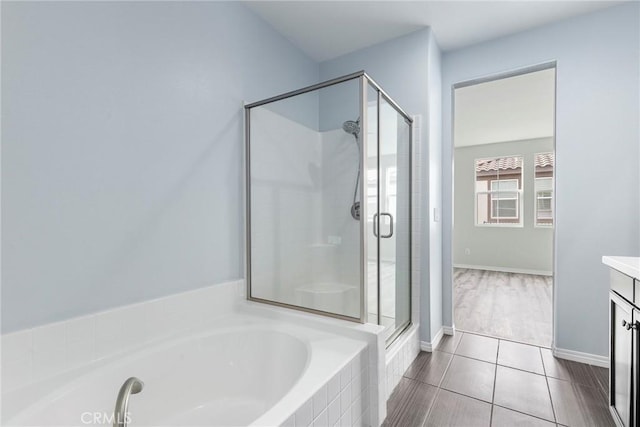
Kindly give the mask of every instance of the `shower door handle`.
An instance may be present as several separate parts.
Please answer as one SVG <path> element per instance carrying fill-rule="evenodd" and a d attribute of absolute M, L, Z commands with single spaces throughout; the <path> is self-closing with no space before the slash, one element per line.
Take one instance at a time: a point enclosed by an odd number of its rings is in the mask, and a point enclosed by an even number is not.
<path fill-rule="evenodd" d="M 383 238 L 390 238 L 393 236 L 394 230 L 394 219 L 392 214 L 384 212 L 386 213 L 384 213 L 379 214 L 382 216 L 388 216 L 390 219 L 390 229 L 388 234 L 381 234 L 380 237 Z"/>
<path fill-rule="evenodd" d="M 390 229 L 388 234 L 384 234 L 380 235 L 380 238 L 390 238 L 393 236 L 394 230 L 394 219 L 391 213 L 380 213 L 380 216 L 388 216 L 390 219 Z M 373 214 L 373 233 L 375 237 L 378 237 L 378 229 L 377 225 L 378 223 L 377 219 L 378 217 L 378 213 Z"/>
<path fill-rule="evenodd" d="M 378 237 L 378 230 L 377 226 L 378 220 L 377 222 L 378 214 L 379 213 L 375 213 L 373 216 L 373 233 L 375 237 Z"/>

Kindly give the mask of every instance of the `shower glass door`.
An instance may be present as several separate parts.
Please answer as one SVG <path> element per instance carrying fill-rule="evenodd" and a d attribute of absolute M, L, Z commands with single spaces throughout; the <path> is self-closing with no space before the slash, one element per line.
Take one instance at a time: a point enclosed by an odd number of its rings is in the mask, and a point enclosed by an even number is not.
<path fill-rule="evenodd" d="M 376 226 L 379 245 L 378 275 L 379 283 L 379 324 L 385 327 L 385 335 L 388 342 L 393 340 L 410 322 L 410 195 L 410 171 L 411 167 L 410 150 L 411 125 L 388 101 L 381 93 L 378 106 L 379 114 L 378 185 L 379 213 Z"/>
<path fill-rule="evenodd" d="M 409 324 L 411 311 L 410 270 L 411 119 L 364 71 L 352 74 L 245 105 L 247 221 L 246 263 L 247 299 L 307 311 L 353 321 L 373 323 L 384 326 L 387 343 L 391 343 Z"/>
<path fill-rule="evenodd" d="M 366 229 L 363 236 L 366 247 L 366 262 L 367 310 L 367 323 L 380 324 L 379 307 L 379 236 L 377 232 L 378 228 L 379 204 L 378 135 L 378 90 L 373 86 L 367 83 L 366 98 L 366 165 L 365 174 L 366 180 L 363 193 L 366 198 Z"/>

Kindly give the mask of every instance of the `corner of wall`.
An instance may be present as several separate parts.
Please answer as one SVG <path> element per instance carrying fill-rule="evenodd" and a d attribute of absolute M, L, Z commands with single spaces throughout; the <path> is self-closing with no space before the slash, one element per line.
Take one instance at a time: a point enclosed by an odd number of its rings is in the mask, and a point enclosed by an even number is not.
<path fill-rule="evenodd" d="M 443 319 L 442 240 L 442 145 L 442 75 L 441 52 L 434 34 L 431 30 L 429 39 L 428 58 L 428 148 L 429 208 L 425 215 L 429 225 L 429 271 L 430 303 L 429 307 L 430 321 L 430 341 L 435 342 L 436 338 L 442 334 Z"/>

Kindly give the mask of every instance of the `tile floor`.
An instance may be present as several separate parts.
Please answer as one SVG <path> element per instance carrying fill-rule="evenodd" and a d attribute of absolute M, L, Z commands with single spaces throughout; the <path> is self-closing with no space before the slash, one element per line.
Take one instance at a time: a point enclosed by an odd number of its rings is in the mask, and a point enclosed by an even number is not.
<path fill-rule="evenodd" d="M 608 410 L 608 369 L 555 358 L 549 349 L 485 336 L 459 332 L 454 336 L 445 336 L 436 350 L 431 353 L 421 352 L 407 371 L 388 401 L 388 414 L 383 426 L 409 427 L 414 426 L 535 426 L 606 427 L 615 425 Z"/>

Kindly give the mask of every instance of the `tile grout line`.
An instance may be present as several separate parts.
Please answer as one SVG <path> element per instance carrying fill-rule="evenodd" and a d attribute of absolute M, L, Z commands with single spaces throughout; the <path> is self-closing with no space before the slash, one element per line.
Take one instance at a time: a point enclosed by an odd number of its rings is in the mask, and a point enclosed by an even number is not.
<path fill-rule="evenodd" d="M 448 372 L 452 363 L 455 354 L 452 354 L 451 358 L 450 358 L 444 371 L 442 376 L 439 381 L 437 387 L 440 389 L 444 381 L 444 379 Z"/>
<path fill-rule="evenodd" d="M 499 355 L 500 347 L 500 340 L 498 340 L 498 344 L 496 354 L 496 362 L 494 372 L 494 378 L 492 394 L 491 403 L 490 421 L 489 425 L 491 426 L 493 422 L 493 416 L 495 400 L 495 396 L 497 379 L 497 371 Z"/>
<path fill-rule="evenodd" d="M 493 405 L 492 403 L 477 397 L 467 395 L 457 391 L 451 390 L 444 388 L 439 388 L 439 390 L 445 391 L 454 394 L 480 402 L 491 406 Z M 502 405 L 497 405 L 500 406 Z"/>
<path fill-rule="evenodd" d="M 462 330 L 461 333 L 460 339 L 459 339 L 457 344 L 456 344 L 452 354 L 457 354 L 455 353 L 460 345 L 461 342 L 465 334 L 464 330 L 463 332 Z"/>
<path fill-rule="evenodd" d="M 440 379 L 436 388 L 436 394 L 428 410 L 424 420 L 421 426 L 425 426 L 432 412 L 438 397 L 443 389 L 441 386 L 444 381 L 445 376 L 448 372 L 453 360 L 455 353 L 451 353 L 451 358 L 450 358 L 441 378 Z M 458 342 L 458 345 L 454 348 L 454 352 L 456 350 L 462 338 Z"/>
<path fill-rule="evenodd" d="M 548 380 L 548 377 L 545 376 L 545 383 L 547 384 L 547 388 L 549 395 L 552 411 L 555 423 L 558 424 L 558 420 L 556 414 L 555 407 L 552 396 L 551 395 L 550 388 Z"/>
<path fill-rule="evenodd" d="M 544 376 L 546 375 L 542 374 L 524 369 L 516 367 L 505 365 L 499 363 L 496 365 L 503 367 L 519 371 L 527 373 L 529 373 L 540 376 Z"/>
<path fill-rule="evenodd" d="M 481 362 L 485 363 L 492 364 L 496 365 L 498 363 L 488 361 L 485 359 L 480 359 L 463 355 L 459 354 L 451 354 L 454 356 Z M 522 372 L 522 369 L 514 368 L 513 369 L 521 370 Z M 531 372 L 529 371 L 524 371 L 527 372 Z M 532 372 L 530 373 L 534 373 L 535 374 L 536 373 Z M 541 374 L 537 374 L 535 375 L 539 375 Z M 509 366 L 504 366 L 507 367 Z"/>
<path fill-rule="evenodd" d="M 539 346 L 538 350 L 540 357 L 540 359 L 542 363 L 544 376 L 547 377 L 547 371 L 546 366 L 544 361 L 544 357 L 543 357 L 541 348 Z"/>
<path fill-rule="evenodd" d="M 549 378 L 547 374 L 547 370 L 543 355 L 542 354 L 542 347 L 538 347 L 538 350 L 540 357 L 542 363 L 545 380 L 546 385 L 547 383 L 547 388 L 549 395 L 552 411 L 556 425 L 558 425 L 558 422 L 556 414 L 555 407 L 552 396 L 551 395 L 549 382 L 548 380 Z"/>
<path fill-rule="evenodd" d="M 424 427 L 425 426 L 432 412 L 439 395 L 440 395 L 442 389 L 439 387 L 436 388 L 436 393 L 433 400 L 430 405 L 427 411 L 424 419 L 420 426 Z"/>
<path fill-rule="evenodd" d="M 514 409 L 503 405 L 493 404 L 492 406 L 500 407 L 501 408 L 514 412 L 530 417 L 540 420 L 548 422 L 548 423 L 557 424 L 557 422 L 548 420 L 548 419 L 540 417 L 540 416 L 524 412 L 521 410 Z"/>
<path fill-rule="evenodd" d="M 518 344 L 526 345 L 534 347 L 543 348 L 551 350 L 551 346 L 548 346 L 540 344 L 536 344 L 522 341 L 518 341 L 514 339 L 501 337 L 493 335 L 490 335 L 478 332 L 461 329 L 457 329 L 461 332 L 467 334 L 476 335 L 488 338 L 490 338 L 512 342 Z"/>

